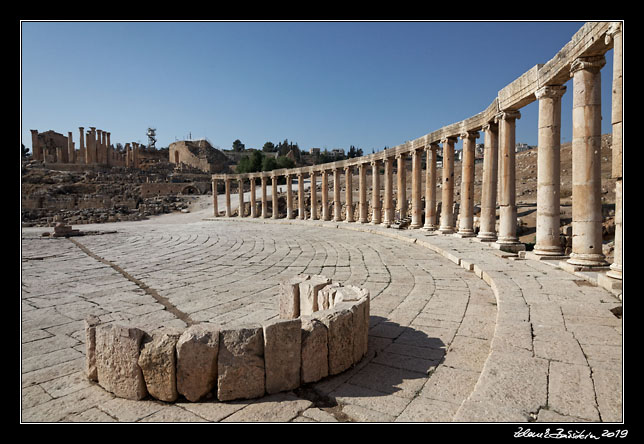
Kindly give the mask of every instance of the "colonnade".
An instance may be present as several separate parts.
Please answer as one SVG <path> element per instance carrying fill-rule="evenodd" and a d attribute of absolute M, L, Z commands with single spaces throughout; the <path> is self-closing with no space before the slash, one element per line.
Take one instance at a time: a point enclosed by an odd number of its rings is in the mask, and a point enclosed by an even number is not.
<path fill-rule="evenodd" d="M 216 191 L 219 179 L 225 182 L 226 216 L 232 216 L 230 205 L 230 181 L 238 181 L 241 217 L 279 218 L 276 208 L 278 178 L 284 177 L 286 184 L 286 219 L 318 219 L 318 204 L 321 220 L 351 223 L 367 223 L 389 226 L 408 212 L 406 172 L 411 159 L 411 229 L 419 229 L 487 242 L 502 250 L 516 252 L 526 248 L 517 237 L 515 138 L 517 121 L 521 118 L 520 108 L 536 100 L 539 107 L 538 127 L 537 214 L 536 244 L 532 254 L 538 257 L 559 258 L 571 267 L 608 267 L 602 249 L 601 166 L 601 70 L 605 64 L 605 52 L 614 47 L 612 113 L 613 135 L 613 177 L 617 179 L 616 206 L 615 260 L 607 276 L 621 280 L 622 264 L 622 168 L 621 23 L 586 23 L 560 53 L 546 64 L 536 66 L 502 90 L 486 110 L 472 117 L 393 148 L 359 158 L 313 166 L 258 173 L 212 175 L 216 217 L 218 214 Z M 568 89 L 564 84 L 571 78 L 573 91 L 572 180 L 572 251 L 569 257 L 564 256 L 560 239 L 560 157 L 561 99 Z M 479 232 L 474 230 L 474 146 L 482 132 L 484 148 Z M 454 147 L 460 137 L 463 142 L 458 226 L 454 211 Z M 246 180 L 251 182 L 251 211 L 246 215 L 243 203 L 243 185 Z M 259 177 L 262 185 L 261 212 L 255 202 L 254 183 Z M 273 209 L 269 212 L 265 185 L 271 177 Z M 357 209 L 353 202 L 353 173 L 358 174 Z M 437 182 L 441 180 L 441 210 L 437 213 Z M 394 159 L 397 167 L 397 195 L 394 207 Z M 292 178 L 297 177 L 297 210 L 294 201 Z M 341 200 L 341 174 L 345 177 L 345 200 Z M 437 171 L 437 157 L 442 150 L 441 178 Z M 333 196 L 329 201 L 329 175 L 333 176 Z M 310 182 L 310 190 L 305 194 L 304 183 L 306 177 Z M 425 189 L 421 189 L 423 166 L 425 171 Z M 371 193 L 366 174 L 371 170 Z M 317 185 L 321 187 L 318 201 Z"/>

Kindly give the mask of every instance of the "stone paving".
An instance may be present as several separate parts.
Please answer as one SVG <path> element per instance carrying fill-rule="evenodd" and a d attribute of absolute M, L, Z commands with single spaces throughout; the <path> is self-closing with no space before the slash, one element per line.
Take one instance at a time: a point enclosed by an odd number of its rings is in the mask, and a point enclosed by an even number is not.
<path fill-rule="evenodd" d="M 44 228 L 22 229 L 21 360 L 22 365 L 21 418 L 23 422 L 316 422 L 520 422 L 533 421 L 607 422 L 622 421 L 622 321 L 611 311 L 622 306 L 613 294 L 569 273 L 539 261 L 510 259 L 484 243 L 414 230 L 393 230 L 370 225 L 311 221 L 222 218 L 206 220 L 207 210 L 189 215 L 169 215 L 146 221 L 82 226 L 80 231 L 103 230 L 105 234 L 56 239 L 40 236 Z M 207 321 L 225 325 L 265 321 L 278 316 L 278 280 L 301 273 L 322 274 L 336 281 L 368 288 L 372 296 L 368 354 L 359 364 L 344 373 L 292 391 L 246 401 L 220 402 L 215 399 L 194 403 L 183 400 L 171 404 L 153 400 L 133 401 L 117 398 L 88 380 L 82 372 L 85 354 L 83 320 L 88 314 L 150 329 Z"/>

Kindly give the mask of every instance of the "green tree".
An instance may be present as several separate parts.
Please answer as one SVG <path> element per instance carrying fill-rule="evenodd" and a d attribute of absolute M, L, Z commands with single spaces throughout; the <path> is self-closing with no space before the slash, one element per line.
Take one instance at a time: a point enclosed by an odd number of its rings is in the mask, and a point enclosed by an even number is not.
<path fill-rule="evenodd" d="M 271 171 L 277 168 L 277 162 L 275 158 L 271 156 L 265 156 L 262 161 L 262 171 Z"/>
<path fill-rule="evenodd" d="M 263 152 L 274 152 L 276 151 L 275 146 L 272 142 L 268 141 L 264 144 L 264 145 L 262 149 Z"/>
<path fill-rule="evenodd" d="M 279 156 L 276 161 L 278 170 L 279 169 L 284 168 L 291 168 L 295 167 L 295 162 L 291 159 L 285 156 Z"/>

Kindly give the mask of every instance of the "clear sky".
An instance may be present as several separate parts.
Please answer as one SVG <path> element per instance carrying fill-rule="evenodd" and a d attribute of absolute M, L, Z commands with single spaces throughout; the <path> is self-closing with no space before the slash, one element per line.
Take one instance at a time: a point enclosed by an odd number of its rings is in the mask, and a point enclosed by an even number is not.
<path fill-rule="evenodd" d="M 355 22 L 118 22 L 21 22 L 21 132 L 24 145 L 31 149 L 30 129 L 51 130 L 65 134 L 71 130 L 78 147 L 78 127 L 94 127 L 111 132 L 111 144 L 133 142 L 147 143 L 146 129 L 150 126 L 157 128 L 157 147 L 166 147 L 176 140 L 206 138 L 216 147 L 230 149 L 234 140 L 239 139 L 249 148 L 261 148 L 267 140 L 275 143 L 287 139 L 306 151 L 311 147 L 348 149 L 353 144 L 366 154 L 403 143 L 487 109 L 499 90 L 538 63 L 548 62 L 571 38 L 584 23 L 556 21 L 540 22 L 398 22 L 383 21 Z M 522 108 L 522 118 L 517 121 L 516 141 L 537 145 L 537 103 Z M 602 71 L 602 132 L 609 133 L 612 71 L 612 50 Z M 562 101 L 562 142 L 571 142 L 572 80 Z"/>

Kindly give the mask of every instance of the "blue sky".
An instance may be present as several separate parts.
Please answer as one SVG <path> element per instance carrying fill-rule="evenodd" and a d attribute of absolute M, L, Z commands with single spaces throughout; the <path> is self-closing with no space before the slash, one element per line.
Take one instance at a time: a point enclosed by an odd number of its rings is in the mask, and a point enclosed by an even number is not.
<path fill-rule="evenodd" d="M 301 149 L 360 147 L 366 154 L 405 142 L 480 112 L 490 104 L 499 90 L 535 65 L 549 60 L 567 43 L 584 22 L 370 22 L 22 22 L 21 27 L 21 120 L 21 132 L 24 145 L 31 148 L 30 129 L 70 132 L 78 144 L 78 127 L 95 127 L 111 132 L 111 143 L 147 142 L 146 129 L 150 126 L 157 128 L 157 147 L 165 147 L 176 140 L 205 137 L 221 149 L 229 149 L 236 138 L 248 147 L 261 148 L 266 141 L 278 142 L 285 139 L 298 143 Z M 522 108 L 522 118 L 517 121 L 516 141 L 537 145 L 537 103 Z M 603 132 L 610 132 L 610 96 L 612 76 L 612 51 L 608 51 L 606 68 L 602 70 Z M 562 102 L 562 142 L 571 141 L 572 84 L 569 80 Z"/>

